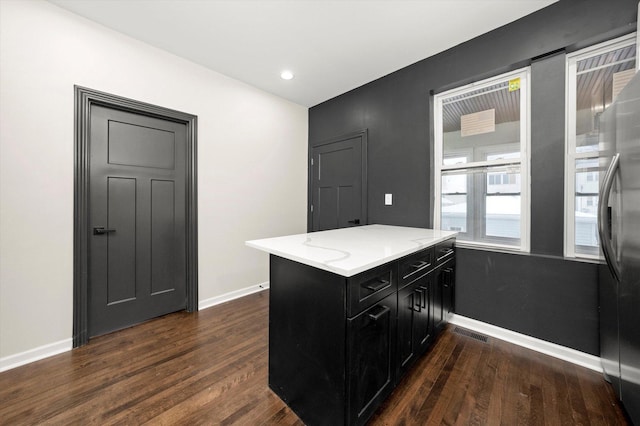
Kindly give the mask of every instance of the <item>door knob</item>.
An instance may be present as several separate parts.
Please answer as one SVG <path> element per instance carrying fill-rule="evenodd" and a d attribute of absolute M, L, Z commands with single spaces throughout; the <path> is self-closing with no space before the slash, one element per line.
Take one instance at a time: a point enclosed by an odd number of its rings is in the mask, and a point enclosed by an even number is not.
<path fill-rule="evenodd" d="M 357 225 L 360 224 L 360 220 L 359 219 L 355 219 L 353 220 L 349 220 L 348 222 L 349 224 L 353 224 Z"/>
<path fill-rule="evenodd" d="M 103 227 L 94 227 L 93 230 L 93 235 L 100 235 L 109 233 L 113 233 L 117 230 L 113 229 L 106 229 Z"/>

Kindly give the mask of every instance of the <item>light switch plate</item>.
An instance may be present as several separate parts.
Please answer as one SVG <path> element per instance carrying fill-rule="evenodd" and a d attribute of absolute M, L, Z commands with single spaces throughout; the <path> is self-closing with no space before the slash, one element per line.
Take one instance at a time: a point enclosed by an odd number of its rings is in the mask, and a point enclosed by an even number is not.
<path fill-rule="evenodd" d="M 385 196 L 385 205 L 392 205 L 392 194 L 390 193 L 386 193 Z"/>

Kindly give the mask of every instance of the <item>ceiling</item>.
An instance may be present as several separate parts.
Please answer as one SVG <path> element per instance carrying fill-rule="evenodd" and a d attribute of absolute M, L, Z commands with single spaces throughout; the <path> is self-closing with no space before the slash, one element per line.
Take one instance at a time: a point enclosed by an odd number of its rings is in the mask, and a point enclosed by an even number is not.
<path fill-rule="evenodd" d="M 56 5 L 113 29 L 228 76 L 301 105 L 310 107 L 520 18 L 553 3 L 558 0 L 258 0 L 48 0 Z M 280 79 L 280 72 L 285 69 L 292 70 L 295 78 L 287 81 Z"/>

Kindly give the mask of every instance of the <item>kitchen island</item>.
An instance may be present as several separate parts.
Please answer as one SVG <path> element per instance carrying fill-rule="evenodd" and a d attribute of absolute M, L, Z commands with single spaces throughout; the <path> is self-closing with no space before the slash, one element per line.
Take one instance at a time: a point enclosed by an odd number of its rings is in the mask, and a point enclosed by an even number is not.
<path fill-rule="evenodd" d="M 270 253 L 269 364 L 269 386 L 308 425 L 364 424 L 388 395 L 415 360 L 426 351 L 453 311 L 455 274 L 455 232 L 382 225 L 363 226 L 249 241 L 247 245 Z"/>

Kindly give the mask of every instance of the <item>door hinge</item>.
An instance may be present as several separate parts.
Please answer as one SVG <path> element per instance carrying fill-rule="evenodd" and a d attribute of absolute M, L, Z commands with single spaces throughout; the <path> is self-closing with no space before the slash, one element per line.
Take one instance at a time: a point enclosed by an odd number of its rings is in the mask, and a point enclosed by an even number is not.
<path fill-rule="evenodd" d="M 310 207 L 310 211 L 313 212 L 314 208 L 313 209 L 313 204 L 311 204 Z"/>
<path fill-rule="evenodd" d="M 311 166 L 315 165 L 314 164 L 314 160 L 315 159 L 311 158 Z"/>

